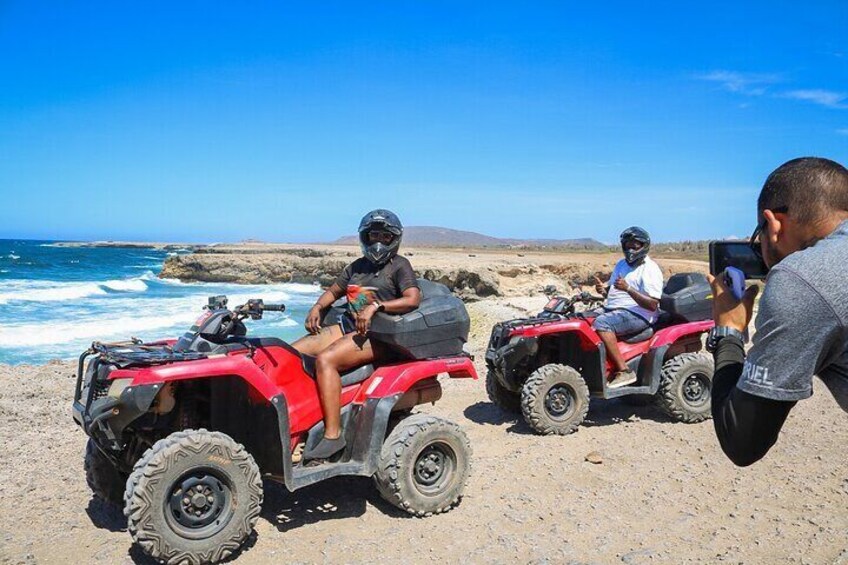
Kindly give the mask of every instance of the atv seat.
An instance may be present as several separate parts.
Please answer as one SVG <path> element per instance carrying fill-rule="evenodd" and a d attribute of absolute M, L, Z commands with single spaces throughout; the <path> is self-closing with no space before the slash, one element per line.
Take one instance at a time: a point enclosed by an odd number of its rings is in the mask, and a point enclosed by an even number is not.
<path fill-rule="evenodd" d="M 633 344 L 642 342 L 647 340 L 651 338 L 654 334 L 654 326 L 649 326 L 640 332 L 635 334 L 631 334 L 624 336 L 620 338 L 624 343 Z"/>
<path fill-rule="evenodd" d="M 341 385 L 344 387 L 362 382 L 371 376 L 376 369 L 372 364 L 368 364 L 341 374 Z M 315 364 L 316 358 L 306 354 L 301 354 L 303 368 L 306 373 L 315 380 L 316 377 Z"/>
<path fill-rule="evenodd" d="M 620 337 L 620 338 L 624 343 L 633 344 L 642 342 L 652 338 L 656 330 L 668 326 L 672 321 L 672 317 L 668 312 L 660 311 L 657 321 L 653 324 L 640 332 L 635 334 L 631 334 Z"/>

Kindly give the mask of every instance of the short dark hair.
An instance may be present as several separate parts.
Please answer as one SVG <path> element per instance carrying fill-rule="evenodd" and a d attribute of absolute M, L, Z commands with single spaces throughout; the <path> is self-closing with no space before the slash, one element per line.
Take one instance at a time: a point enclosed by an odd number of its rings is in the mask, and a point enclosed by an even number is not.
<path fill-rule="evenodd" d="M 758 199 L 758 215 L 762 215 L 764 210 L 778 208 L 782 206 L 787 207 L 789 215 L 801 223 L 813 223 L 823 219 L 835 212 L 848 212 L 848 169 L 829 159 L 814 157 L 804 157 L 788 161 L 773 171 L 766 180 Z"/>

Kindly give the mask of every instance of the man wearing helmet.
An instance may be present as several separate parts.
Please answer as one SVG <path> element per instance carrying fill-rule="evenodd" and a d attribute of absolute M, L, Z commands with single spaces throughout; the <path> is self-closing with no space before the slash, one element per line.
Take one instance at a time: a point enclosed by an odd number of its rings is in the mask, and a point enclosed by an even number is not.
<path fill-rule="evenodd" d="M 620 239 L 624 258 L 617 263 L 606 287 L 596 276 L 596 290 L 607 297 L 603 310 L 594 320 L 593 326 L 606 347 L 607 355 L 614 369 L 609 382 L 610 387 L 626 386 L 636 382 L 637 376 L 627 365 L 618 348 L 617 337 L 636 334 L 646 329 L 657 321 L 659 313 L 658 309 L 663 287 L 663 275 L 658 265 L 648 257 L 650 246 L 650 236 L 644 229 L 635 226 L 627 229 L 621 234 Z"/>
<path fill-rule="evenodd" d="M 398 217 L 390 211 L 379 208 L 365 215 L 359 225 L 359 237 L 363 256 L 347 266 L 335 281 L 319 298 L 306 316 L 305 327 L 310 334 L 292 344 L 299 352 L 316 356 L 316 377 L 325 427 L 324 437 L 315 447 L 304 454 L 305 459 L 329 459 L 344 449 L 345 441 L 341 434 L 340 416 L 341 386 L 340 373 L 375 361 L 386 355 L 378 343 L 372 343 L 367 336 L 371 318 L 379 311 L 395 314 L 404 314 L 418 307 L 422 297 L 410 261 L 397 254 L 402 239 L 403 227 Z M 347 296 L 347 310 L 338 323 L 321 328 L 322 313 L 342 296 Z"/>

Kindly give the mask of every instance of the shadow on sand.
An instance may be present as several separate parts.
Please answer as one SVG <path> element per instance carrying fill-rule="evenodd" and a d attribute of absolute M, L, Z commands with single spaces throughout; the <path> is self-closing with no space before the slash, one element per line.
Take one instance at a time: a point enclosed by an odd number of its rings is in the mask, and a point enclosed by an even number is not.
<path fill-rule="evenodd" d="M 626 400 L 618 399 L 607 400 L 593 399 L 590 403 L 590 407 L 587 417 L 581 425 L 589 427 L 607 426 L 630 420 L 634 417 L 638 419 L 648 419 L 659 422 L 670 423 L 675 422 L 651 404 L 641 406 L 630 404 Z M 521 414 L 507 412 L 493 403 L 481 401 L 466 408 L 463 413 L 470 421 L 483 425 L 493 425 L 500 426 L 506 424 L 511 424 L 506 431 L 510 433 L 525 434 L 531 434 L 535 433 L 525 422 Z"/>
<path fill-rule="evenodd" d="M 127 521 L 123 513 L 123 509 L 117 505 L 108 503 L 97 497 L 92 496 L 85 511 L 94 526 L 99 529 L 103 529 L 114 532 L 126 531 L 127 525 Z"/>
<path fill-rule="evenodd" d="M 377 491 L 372 479 L 367 477 L 335 477 L 291 493 L 283 485 L 270 481 L 265 482 L 265 500 L 261 516 L 283 533 L 310 524 L 331 520 L 363 516 L 368 502 L 382 512 L 394 517 L 412 517 L 382 499 Z"/>
<path fill-rule="evenodd" d="M 270 523 L 280 532 L 286 532 L 311 524 L 331 520 L 362 516 L 365 512 L 368 503 L 390 516 L 401 518 L 413 518 L 410 514 L 404 512 L 382 499 L 377 491 L 372 479 L 367 477 L 336 477 L 291 493 L 282 485 L 270 480 L 264 482 L 264 501 L 260 517 Z M 92 496 L 86 511 L 94 527 L 114 532 L 126 532 L 127 522 L 120 508 Z M 151 565 L 158 562 L 149 556 L 137 545 L 133 544 L 128 550 L 128 557 L 137 565 Z M 257 538 L 255 530 L 240 549 L 224 562 L 232 561 L 255 546 Z M 127 536 L 128 545 L 131 539 Z"/>

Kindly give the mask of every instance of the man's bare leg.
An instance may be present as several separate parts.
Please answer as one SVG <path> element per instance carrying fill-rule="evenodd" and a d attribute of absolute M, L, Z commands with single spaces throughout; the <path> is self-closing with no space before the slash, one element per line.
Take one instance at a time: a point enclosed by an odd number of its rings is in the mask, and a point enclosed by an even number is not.
<path fill-rule="evenodd" d="M 616 372 L 625 371 L 629 369 L 622 355 L 618 346 L 616 334 L 614 332 L 602 331 L 597 331 L 598 335 L 603 342 L 605 346 L 608 358 L 612 363 Z"/>

